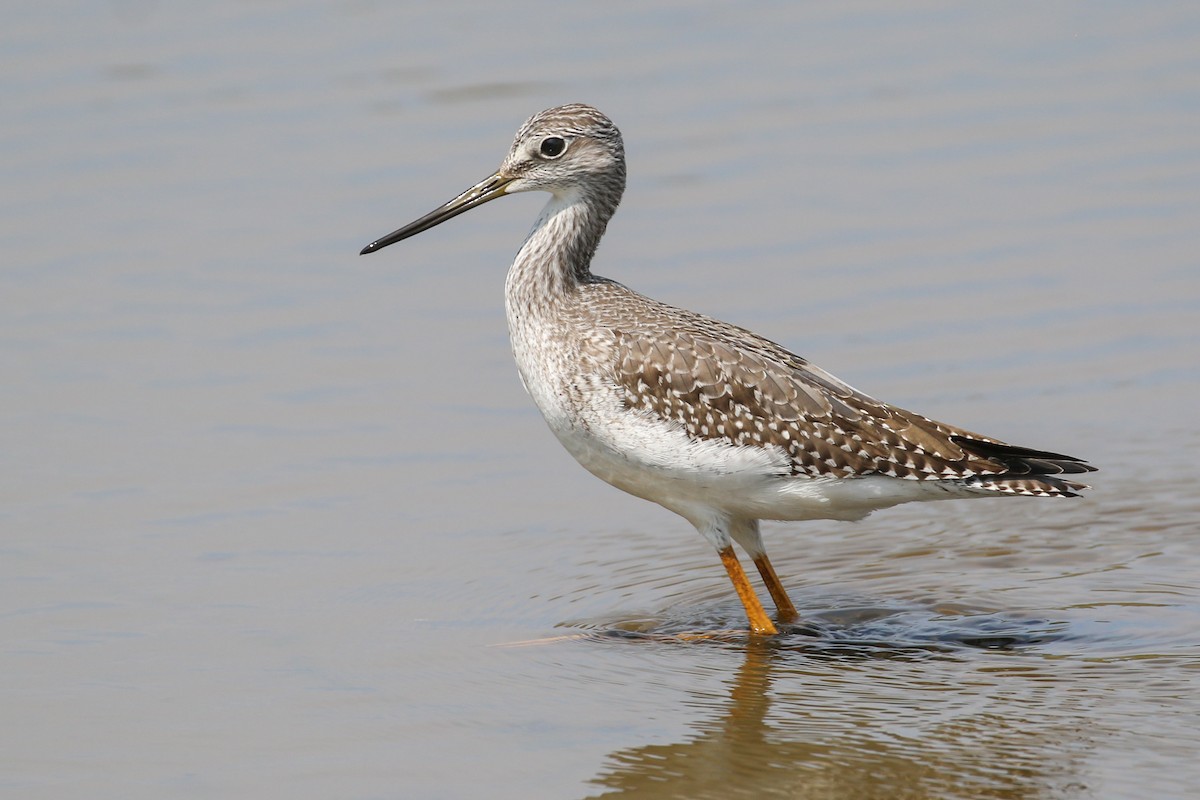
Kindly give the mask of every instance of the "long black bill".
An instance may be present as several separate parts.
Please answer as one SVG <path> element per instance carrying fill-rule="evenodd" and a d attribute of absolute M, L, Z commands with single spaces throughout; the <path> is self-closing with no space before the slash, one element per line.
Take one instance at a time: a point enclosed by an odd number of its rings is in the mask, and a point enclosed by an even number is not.
<path fill-rule="evenodd" d="M 456 197 L 423 217 L 372 242 L 360 251 L 360 255 L 368 254 L 432 228 L 460 214 L 504 195 L 506 187 L 513 180 L 497 172 L 475 185 Z"/>

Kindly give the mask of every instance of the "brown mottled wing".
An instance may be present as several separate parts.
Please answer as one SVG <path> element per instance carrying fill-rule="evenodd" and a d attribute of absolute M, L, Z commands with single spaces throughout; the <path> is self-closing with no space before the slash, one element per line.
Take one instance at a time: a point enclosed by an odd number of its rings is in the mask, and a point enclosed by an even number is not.
<path fill-rule="evenodd" d="M 1041 476 L 1093 469 L 1067 456 L 1013 447 L 874 400 L 776 344 L 743 329 L 690 313 L 686 329 L 661 330 L 652 324 L 633 331 L 613 330 L 617 338 L 618 378 L 627 406 L 679 423 L 690 436 L 742 445 L 779 447 L 789 456 L 793 474 L 843 477 L 878 474 L 917 480 L 1034 477 L 1026 483 L 1046 482 Z M 1051 480 L 1055 494 L 1081 486 Z M 1013 487 L 1013 491 L 1027 493 L 1028 486 Z"/>

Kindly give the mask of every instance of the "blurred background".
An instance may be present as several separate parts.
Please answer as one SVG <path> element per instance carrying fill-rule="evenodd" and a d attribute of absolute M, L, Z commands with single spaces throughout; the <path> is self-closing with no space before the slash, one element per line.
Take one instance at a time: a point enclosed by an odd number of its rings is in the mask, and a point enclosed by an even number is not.
<path fill-rule="evenodd" d="M 214 2 L 113 1 L 12 6 L 0 31 L 0 372 L 0 795 L 25 798 L 294 797 L 394 798 L 755 797 L 1189 797 L 1200 777 L 1195 677 L 1200 661 L 1200 510 L 1192 461 L 1200 440 L 1200 9 L 1186 4 L 889 4 Z M 927 504 L 884 511 L 860 523 L 767 524 L 767 545 L 795 600 L 826 635 L 678 642 L 661 632 L 741 629 L 743 614 L 712 551 L 684 520 L 602 484 L 572 463 L 522 390 L 509 354 L 502 295 L 505 270 L 545 198 L 515 196 L 364 259 L 360 247 L 431 209 L 494 170 L 527 115 L 574 100 L 597 105 L 623 129 L 630 168 L 627 195 L 600 249 L 594 269 L 652 296 L 760 331 L 878 398 L 1011 442 L 1083 456 L 1101 468 L 1084 500 Z"/>

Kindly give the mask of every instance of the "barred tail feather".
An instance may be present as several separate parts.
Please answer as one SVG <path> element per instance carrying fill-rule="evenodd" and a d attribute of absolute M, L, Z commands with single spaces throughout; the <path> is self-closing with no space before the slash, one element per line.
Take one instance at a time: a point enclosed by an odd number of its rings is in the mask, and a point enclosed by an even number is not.
<path fill-rule="evenodd" d="M 1061 454 L 971 438 L 966 436 L 952 435 L 951 440 L 968 452 L 997 464 L 1000 469 L 994 473 L 976 475 L 962 480 L 964 485 L 1007 494 L 1073 497 L 1090 486 L 1055 476 L 1066 474 L 1079 474 L 1093 471 L 1097 469 L 1078 458 Z"/>

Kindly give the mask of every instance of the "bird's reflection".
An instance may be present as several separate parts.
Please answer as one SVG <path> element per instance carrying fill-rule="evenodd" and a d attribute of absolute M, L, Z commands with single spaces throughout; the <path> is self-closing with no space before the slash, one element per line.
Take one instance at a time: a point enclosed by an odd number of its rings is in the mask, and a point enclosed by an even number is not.
<path fill-rule="evenodd" d="M 710 717 L 696 721 L 693 735 L 679 743 L 643 745 L 615 751 L 593 783 L 604 789 L 591 796 L 611 798 L 733 798 L 748 797 L 825 798 L 1030 798 L 1056 795 L 1074 783 L 1080 751 L 1088 748 L 1075 720 L 1028 710 L 1038 699 L 1007 696 L 1014 683 L 1027 687 L 1028 665 L 1023 676 L 1001 678 L 1009 684 L 1002 692 L 985 676 L 972 688 L 936 685 L 938 676 L 979 672 L 971 657 L 927 649 L 815 645 L 811 639 L 789 643 L 755 638 L 744 643 L 744 659 L 730 682 L 728 693 Z M 907 680 L 921 685 L 918 691 L 907 691 Z"/>

